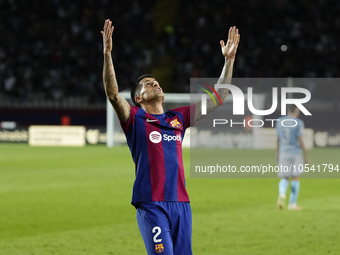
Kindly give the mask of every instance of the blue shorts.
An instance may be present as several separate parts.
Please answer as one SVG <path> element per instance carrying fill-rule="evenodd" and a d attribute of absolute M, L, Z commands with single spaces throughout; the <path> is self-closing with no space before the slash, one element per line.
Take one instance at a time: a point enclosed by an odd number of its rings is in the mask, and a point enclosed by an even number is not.
<path fill-rule="evenodd" d="M 184 202 L 162 202 L 158 201 L 156 202 L 146 202 L 138 203 L 136 207 L 137 209 L 137 221 L 148 255 L 154 254 L 171 255 L 192 255 L 191 243 L 192 225 L 192 220 L 190 203 Z"/>

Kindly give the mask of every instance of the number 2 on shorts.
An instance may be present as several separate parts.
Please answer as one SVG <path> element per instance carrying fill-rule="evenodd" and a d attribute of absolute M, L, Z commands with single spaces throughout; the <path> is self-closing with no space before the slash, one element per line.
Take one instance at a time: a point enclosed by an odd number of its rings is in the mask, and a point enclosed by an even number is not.
<path fill-rule="evenodd" d="M 162 242 L 162 239 L 157 239 L 157 238 L 161 233 L 161 228 L 158 226 L 157 226 L 152 229 L 152 233 L 155 233 L 154 237 L 153 235 L 153 240 L 155 243 Z"/>

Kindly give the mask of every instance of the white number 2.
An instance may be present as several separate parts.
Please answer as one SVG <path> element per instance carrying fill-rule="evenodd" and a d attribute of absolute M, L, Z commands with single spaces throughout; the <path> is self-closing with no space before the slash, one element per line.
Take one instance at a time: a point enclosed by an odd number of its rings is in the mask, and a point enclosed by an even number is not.
<path fill-rule="evenodd" d="M 153 238 L 153 240 L 155 243 L 162 242 L 162 239 L 157 239 L 157 238 L 161 233 L 161 228 L 158 226 L 157 226 L 152 229 L 152 233 L 156 233 Z"/>

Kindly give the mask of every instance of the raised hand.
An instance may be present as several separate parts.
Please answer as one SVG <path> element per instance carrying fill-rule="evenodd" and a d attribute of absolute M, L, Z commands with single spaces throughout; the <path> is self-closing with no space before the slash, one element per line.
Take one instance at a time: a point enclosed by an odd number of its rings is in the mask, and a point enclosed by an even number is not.
<path fill-rule="evenodd" d="M 240 38 L 240 34 L 238 32 L 238 28 L 237 30 L 235 26 L 234 27 L 230 27 L 229 32 L 228 40 L 226 46 L 223 40 L 220 41 L 222 53 L 225 58 L 230 59 L 234 59 L 235 57 L 239 42 Z"/>
<path fill-rule="evenodd" d="M 106 52 L 111 52 L 112 50 L 112 35 L 114 28 L 112 25 L 112 22 L 108 19 L 106 20 L 105 21 L 105 22 L 103 30 L 105 31 L 101 31 L 101 33 L 103 37 L 104 54 Z"/>

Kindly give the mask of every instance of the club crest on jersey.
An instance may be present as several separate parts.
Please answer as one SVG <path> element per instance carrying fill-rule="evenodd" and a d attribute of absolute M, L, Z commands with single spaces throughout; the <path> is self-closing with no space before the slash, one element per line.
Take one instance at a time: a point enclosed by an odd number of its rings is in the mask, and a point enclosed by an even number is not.
<path fill-rule="evenodd" d="M 160 244 L 156 244 L 155 247 L 155 251 L 158 253 L 162 253 L 164 250 L 163 244 L 162 243 Z"/>
<path fill-rule="evenodd" d="M 181 124 L 179 123 L 177 119 L 174 120 L 170 122 L 171 126 L 177 128 L 181 128 Z"/>

